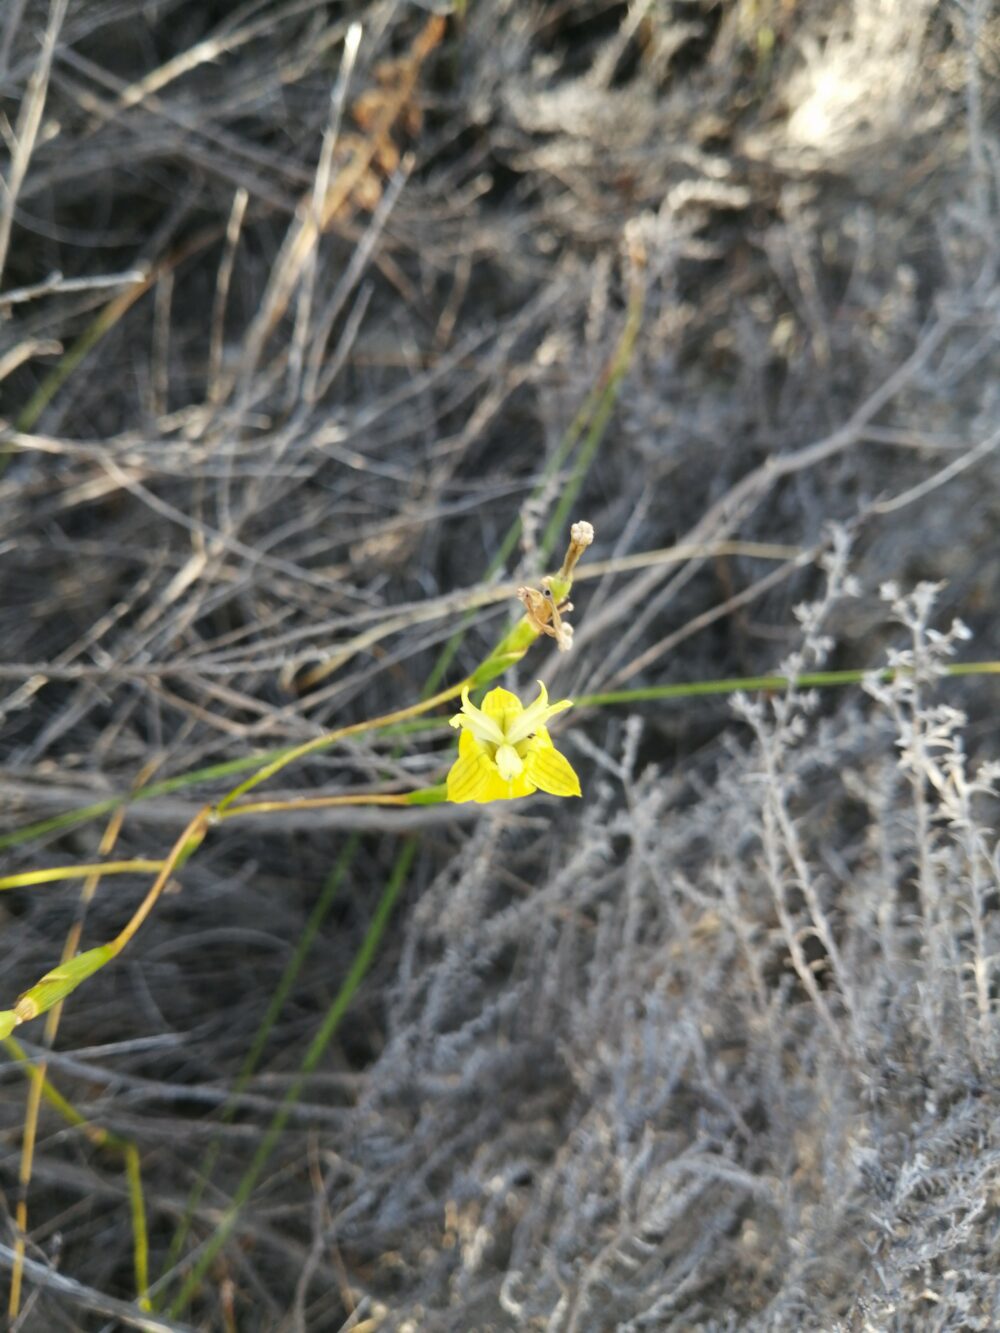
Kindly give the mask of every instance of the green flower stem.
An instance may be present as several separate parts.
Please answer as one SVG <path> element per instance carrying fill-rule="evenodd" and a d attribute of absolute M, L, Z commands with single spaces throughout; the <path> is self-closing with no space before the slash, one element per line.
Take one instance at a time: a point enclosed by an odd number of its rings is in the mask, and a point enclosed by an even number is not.
<path fill-rule="evenodd" d="M 285 746 L 197 769 L 141 787 L 123 796 L 110 797 L 31 824 L 0 836 L 0 851 L 5 849 L 72 828 L 112 812 L 124 805 L 146 801 L 208 782 L 230 777 L 292 754 L 297 747 Z M 405 735 L 441 726 L 441 720 L 421 717 L 384 727 L 380 733 L 385 736 Z"/>
<path fill-rule="evenodd" d="M 230 1235 L 243 1207 L 251 1196 L 301 1094 L 308 1076 L 314 1071 L 370 967 L 406 878 L 417 848 L 416 838 L 409 838 L 401 850 L 361 945 L 333 1003 L 309 1046 L 297 1077 L 288 1090 L 258 1146 L 249 1167 L 238 1185 L 231 1204 L 201 1249 L 194 1265 L 170 1308 L 171 1317 L 178 1317 L 193 1297 L 212 1262 Z"/>
<path fill-rule="evenodd" d="M 220 816 L 239 798 L 296 760 L 330 747 L 341 740 L 384 728 L 426 712 L 438 705 L 458 697 L 470 681 L 462 680 L 455 685 L 408 707 L 385 714 L 379 717 L 332 730 L 286 752 L 262 767 L 224 796 L 215 806 L 215 813 Z"/>
<path fill-rule="evenodd" d="M 81 1130 L 96 1147 L 110 1149 L 121 1153 L 124 1160 L 132 1218 L 135 1278 L 137 1291 L 137 1302 L 141 1309 L 149 1309 L 148 1291 L 148 1238 L 139 1152 L 135 1143 L 89 1121 L 51 1082 L 47 1076 L 41 1075 L 41 1095 L 67 1123 Z M 5 1048 L 29 1080 L 38 1077 L 38 1067 L 15 1038 L 6 1034 L 2 1039 Z M 0 1035 L 4 1028 L 0 1024 Z"/>
<path fill-rule="evenodd" d="M 643 316 L 645 286 L 633 277 L 625 323 L 621 336 L 599 381 L 587 396 L 544 468 L 539 482 L 532 494 L 533 499 L 541 495 L 550 479 L 558 472 L 583 436 L 583 442 L 573 461 L 571 474 L 562 488 L 559 501 L 538 544 L 538 555 L 543 562 L 549 558 L 565 526 L 601 442 L 632 359 Z M 523 618 L 492 651 L 476 673 L 476 685 L 486 684 L 521 657 L 538 635 Z M 467 614 L 440 653 L 425 684 L 424 693 L 431 694 L 441 682 L 463 639 L 472 617 Z M 483 577 L 487 581 L 505 564 L 515 549 L 522 530 L 519 516 L 510 526 Z M 506 644 L 516 654 L 503 661 Z M 489 663 L 500 663 L 490 674 L 483 674 Z M 558 600 L 561 589 L 553 588 Z M 567 582 L 562 597 L 570 589 Z"/>
<path fill-rule="evenodd" d="M 70 866 L 46 868 L 0 877 L 0 891 L 29 887 L 72 879 L 86 878 L 92 875 L 111 875 L 132 874 L 161 871 L 163 864 L 162 860 L 137 859 L 114 862 L 75 864 Z"/>
<path fill-rule="evenodd" d="M 263 1054 L 267 1041 L 343 881 L 360 843 L 359 835 L 355 833 L 350 836 L 327 878 L 278 985 L 271 998 L 220 1118 L 222 1125 L 230 1123 L 236 1113 L 239 1095 L 245 1090 Z M 195 1182 L 189 1194 L 183 1216 L 174 1233 L 164 1270 L 172 1270 L 179 1260 L 195 1214 L 209 1182 L 221 1149 L 222 1137 L 216 1133 L 207 1148 L 197 1169 Z"/>
<path fill-rule="evenodd" d="M 892 668 L 880 669 L 853 669 L 802 674 L 793 678 L 775 675 L 680 683 L 578 696 L 573 702 L 578 708 L 599 707 L 626 703 L 667 700 L 759 690 L 779 691 L 790 688 L 827 688 L 861 683 L 867 678 L 873 677 L 884 682 L 890 681 L 903 672 Z M 943 674 L 952 678 L 1000 673 L 1000 660 L 949 664 L 944 667 Z"/>

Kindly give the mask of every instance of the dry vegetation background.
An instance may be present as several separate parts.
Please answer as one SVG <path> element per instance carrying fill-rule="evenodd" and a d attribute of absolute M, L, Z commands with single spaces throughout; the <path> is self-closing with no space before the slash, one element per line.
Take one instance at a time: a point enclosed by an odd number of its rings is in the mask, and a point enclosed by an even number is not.
<path fill-rule="evenodd" d="M 686 543 L 703 549 L 579 583 L 573 654 L 533 651 L 514 684 L 545 675 L 555 696 L 770 671 L 785 663 L 873 666 L 904 650 L 920 681 L 728 706 L 724 698 L 576 710 L 560 742 L 583 776 L 584 801 L 265 818 L 216 829 L 125 954 L 70 999 L 49 1072 L 87 1118 L 139 1146 L 161 1306 L 220 1221 L 357 954 L 404 838 L 412 860 L 391 922 L 363 986 L 296 1098 L 293 1113 L 193 1302 L 148 1327 L 326 1330 L 996 1329 L 1000 1324 L 998 923 L 995 683 L 934 679 L 956 615 L 975 633 L 963 655 L 998 658 L 1000 459 L 997 86 L 1000 20 L 988 0 L 473 0 L 437 27 L 427 5 L 286 0 L 8 0 L 0 13 L 0 107 L 7 154 L 1 203 L 0 834 L 157 779 L 300 740 L 417 699 L 443 647 L 519 516 L 503 579 L 537 575 L 537 543 L 562 493 L 583 481 L 571 515 L 596 525 L 592 564 Z M 144 1327 L 134 1301 L 131 1230 L 121 1161 L 43 1109 L 31 1187 L 24 1329 Z M 444 774 L 451 735 L 346 745 L 286 771 L 277 788 L 321 793 L 384 780 L 419 786 Z M 77 910 L 78 888 L 57 885 L 3 896 L 2 1005 L 54 964 Z M 130 807 L 114 855 L 160 857 L 214 786 L 202 783 Z M 4 847 L 2 871 L 96 859 L 104 819 Z M 13 1060 L 0 1070 L 8 1267 L 27 1083 Z M 234 1113 L 220 1112 L 312 915 L 316 933 Z M 119 930 L 144 881 L 106 878 L 88 911 L 86 944 Z M 508 599 L 475 612 L 445 679 L 474 667 L 517 606 Z M 180 1256 L 169 1250 L 205 1150 L 219 1149 Z M 575 443 L 566 432 L 596 389 L 614 412 Z M 712 553 L 734 538 L 794 548 L 784 559 Z M 640 332 L 622 351 L 629 301 Z"/>

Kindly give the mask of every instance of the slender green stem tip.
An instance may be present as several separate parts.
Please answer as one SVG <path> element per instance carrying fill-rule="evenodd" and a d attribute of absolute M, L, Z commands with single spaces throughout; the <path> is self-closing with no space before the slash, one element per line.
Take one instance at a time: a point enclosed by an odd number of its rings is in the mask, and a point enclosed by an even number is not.
<path fill-rule="evenodd" d="M 852 669 L 802 674 L 793 678 L 775 675 L 689 682 L 591 694 L 575 697 L 574 702 L 577 707 L 599 707 L 627 703 L 668 700 L 755 691 L 779 691 L 794 687 L 803 689 L 826 688 L 856 684 L 873 677 L 882 681 L 891 681 L 898 673 L 894 668 L 880 669 Z M 1000 674 L 1000 661 L 948 664 L 944 669 L 944 675 L 954 677 Z"/>

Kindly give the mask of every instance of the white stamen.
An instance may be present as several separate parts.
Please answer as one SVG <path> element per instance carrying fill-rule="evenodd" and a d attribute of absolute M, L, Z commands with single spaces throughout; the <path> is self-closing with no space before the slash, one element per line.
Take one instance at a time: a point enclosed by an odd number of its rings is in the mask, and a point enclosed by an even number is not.
<path fill-rule="evenodd" d="M 523 770 L 523 762 L 512 744 L 502 744 L 496 749 L 495 761 L 501 778 L 506 781 L 510 781 L 520 776 Z"/>

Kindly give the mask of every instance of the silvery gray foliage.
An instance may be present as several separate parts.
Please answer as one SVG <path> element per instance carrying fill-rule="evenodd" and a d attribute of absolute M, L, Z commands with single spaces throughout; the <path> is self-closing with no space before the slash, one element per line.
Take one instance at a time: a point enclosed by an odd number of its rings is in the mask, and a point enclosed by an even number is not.
<path fill-rule="evenodd" d="M 744 728 L 720 750 L 711 782 L 636 767 L 639 721 L 632 720 L 575 849 L 562 844 L 557 811 L 544 831 L 489 816 L 409 918 L 402 968 L 390 1001 L 390 1035 L 357 1118 L 356 1187 L 337 1196 L 337 1234 L 343 1244 L 399 1248 L 411 1297 L 395 1307 L 395 1326 L 467 1327 L 470 1309 L 483 1311 L 484 1326 L 551 1330 L 991 1328 L 1000 1314 L 993 1182 L 1000 1161 L 994 1081 L 998 1035 L 995 974 L 1000 938 L 995 810 L 996 763 L 971 764 L 963 753 L 964 718 L 934 688 L 965 627 L 937 630 L 932 621 L 935 589 L 923 584 L 907 595 L 887 586 L 888 612 L 908 636 L 889 656 L 897 675 L 869 681 L 869 696 L 821 716 L 816 692 L 734 701 Z M 803 638 L 784 668 L 816 667 L 830 647 L 824 628 L 841 597 L 856 590 L 842 533 L 834 533 L 824 595 L 798 612 Z M 551 872 L 534 887 L 515 881 L 524 847 L 538 837 L 547 845 Z M 445 1224 L 449 1247 L 428 1242 Z"/>

